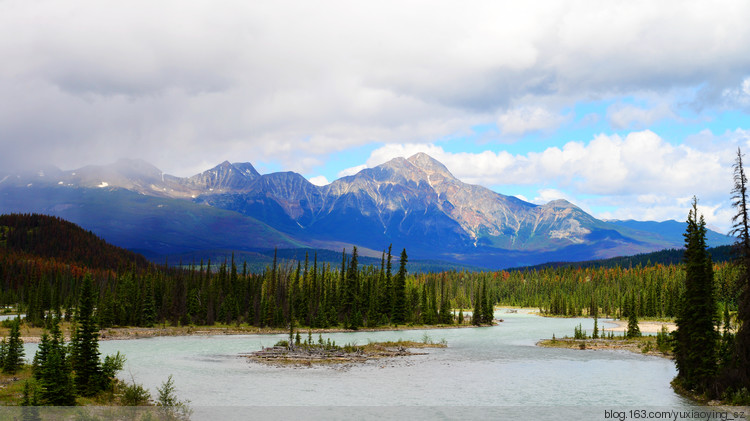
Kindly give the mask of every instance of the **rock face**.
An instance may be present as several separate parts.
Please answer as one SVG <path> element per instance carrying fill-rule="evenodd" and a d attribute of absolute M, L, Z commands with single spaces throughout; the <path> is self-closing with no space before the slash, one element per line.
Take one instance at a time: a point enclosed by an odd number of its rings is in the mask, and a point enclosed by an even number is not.
<path fill-rule="evenodd" d="M 682 245 L 662 233 L 646 232 L 632 226 L 600 221 L 564 199 L 538 205 L 460 181 L 441 163 L 422 152 L 407 158 L 396 158 L 383 164 L 334 181 L 323 187 L 313 185 L 302 176 L 291 171 L 261 175 L 248 163 L 223 163 L 207 171 L 188 178 L 172 177 L 143 161 L 123 160 L 108 166 L 90 166 L 68 172 L 50 168 L 0 178 L 0 189 L 43 187 L 59 202 L 45 202 L 47 211 L 71 206 L 65 200 L 66 191 L 74 189 L 95 189 L 99 192 L 123 189 L 142 195 L 166 199 L 177 199 L 189 214 L 205 213 L 206 206 L 236 212 L 246 216 L 266 234 L 286 237 L 281 243 L 318 244 L 352 244 L 380 251 L 391 243 L 398 248 L 406 247 L 412 257 L 452 260 L 488 266 L 504 266 L 556 260 L 579 260 L 649 251 Z M 213 230 L 218 237 L 233 228 L 222 226 Z M 40 200 L 27 190 L 29 207 Z M 238 249 L 251 249 L 253 239 L 247 239 Z M 177 241 L 196 241 L 173 234 L 169 234 Z M 119 206 L 129 206 L 119 194 Z"/>

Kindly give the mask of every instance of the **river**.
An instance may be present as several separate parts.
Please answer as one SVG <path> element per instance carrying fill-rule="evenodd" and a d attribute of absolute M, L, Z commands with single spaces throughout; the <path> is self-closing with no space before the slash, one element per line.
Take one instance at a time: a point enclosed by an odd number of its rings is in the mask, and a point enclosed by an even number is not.
<path fill-rule="evenodd" d="M 189 400 L 196 419 L 286 419 L 295 417 L 324 419 L 379 418 L 450 419 L 618 419 L 617 414 L 638 415 L 619 411 L 680 411 L 700 409 L 673 392 L 669 384 L 676 374 L 674 363 L 667 359 L 621 351 L 602 351 L 541 348 L 534 345 L 539 339 L 573 334 L 574 327 L 581 323 L 589 332 L 594 328 L 592 319 L 544 318 L 521 311 L 515 314 L 499 308 L 495 317 L 505 320 L 496 326 L 480 328 L 339 333 L 323 334 L 338 344 L 405 339 L 420 341 L 427 335 L 434 341 L 447 340 L 448 348 L 425 350 L 430 354 L 385 360 L 377 360 L 359 365 L 312 367 L 272 367 L 247 361 L 241 354 L 272 345 L 287 335 L 263 335 L 164 337 L 134 340 L 102 341 L 99 346 L 103 355 L 122 352 L 128 360 L 119 378 L 143 384 L 155 394 L 156 388 L 172 374 L 180 399 Z M 37 345 L 27 344 L 27 356 L 32 357 Z"/>

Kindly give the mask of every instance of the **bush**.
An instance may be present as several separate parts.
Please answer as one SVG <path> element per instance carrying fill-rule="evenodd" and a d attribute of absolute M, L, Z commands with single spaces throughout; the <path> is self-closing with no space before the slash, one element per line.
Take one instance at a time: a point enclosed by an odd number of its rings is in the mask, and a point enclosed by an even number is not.
<path fill-rule="evenodd" d="M 156 400 L 156 404 L 161 410 L 163 419 L 174 420 L 188 420 L 192 412 L 188 405 L 190 401 L 180 401 L 177 397 L 172 375 L 170 375 L 166 382 L 162 383 L 162 386 L 157 389 L 158 395 Z"/>
<path fill-rule="evenodd" d="M 148 405 L 151 399 L 150 393 L 140 384 L 133 383 L 124 385 L 122 390 L 122 394 L 120 397 L 121 404 L 125 406 L 143 406 Z"/>
<path fill-rule="evenodd" d="M 672 339 L 665 325 L 662 325 L 661 331 L 657 333 L 657 349 L 661 352 L 665 354 L 672 351 Z"/>
<path fill-rule="evenodd" d="M 587 339 L 586 332 L 582 330 L 582 326 L 580 323 L 578 326 L 574 328 L 574 339 Z"/>
<path fill-rule="evenodd" d="M 118 372 L 123 369 L 126 358 L 119 351 L 115 354 L 106 356 L 104 361 L 102 365 L 102 387 L 105 391 L 110 388 L 114 380 L 117 373 Z"/>
<path fill-rule="evenodd" d="M 725 402 L 731 405 L 744 406 L 750 405 L 750 391 L 745 387 L 740 388 L 742 389 L 736 390 L 732 390 L 728 391 L 725 395 Z"/>

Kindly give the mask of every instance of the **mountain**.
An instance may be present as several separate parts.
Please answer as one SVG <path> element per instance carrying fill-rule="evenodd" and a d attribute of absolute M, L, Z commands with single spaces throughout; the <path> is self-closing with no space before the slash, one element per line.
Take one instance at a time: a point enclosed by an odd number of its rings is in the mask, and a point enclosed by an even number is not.
<path fill-rule="evenodd" d="M 117 187 L 91 188 L 37 184 L 27 186 L 0 186 L 0 213 L 40 213 L 57 216 L 92 231 L 110 243 L 135 251 L 154 259 L 160 256 L 201 250 L 220 249 L 250 250 L 274 248 L 297 248 L 305 245 L 269 226 L 250 217 L 233 212 L 194 203 L 188 200 L 147 195 Z"/>
<path fill-rule="evenodd" d="M 145 269 L 151 266 L 145 257 L 107 243 L 102 239 L 72 223 L 55 217 L 37 214 L 9 214 L 0 216 L 0 252 L 19 252 L 26 256 L 32 256 L 48 259 L 53 259 L 60 263 L 71 264 L 92 269 L 111 270 L 117 270 L 123 268 L 132 268 Z"/>
<path fill-rule="evenodd" d="M 610 220 L 606 222 L 625 227 L 643 232 L 648 232 L 656 234 L 667 240 L 676 244 L 684 244 L 685 223 L 671 220 L 661 222 L 647 221 L 623 220 Z M 734 240 L 733 238 L 714 231 L 708 230 L 706 237 L 709 247 L 718 247 L 732 244 Z"/>
<path fill-rule="evenodd" d="M 337 250 L 357 245 L 364 256 L 379 257 L 379 251 L 391 244 L 398 250 L 405 246 L 411 258 L 443 260 L 484 267 L 501 267 L 530 265 L 550 261 L 578 261 L 628 255 L 681 246 L 683 229 L 678 222 L 650 223 L 599 220 L 567 201 L 557 200 L 540 206 L 458 180 L 443 164 L 423 153 L 406 158 L 398 158 L 319 187 L 293 171 L 260 175 L 251 164 L 224 162 L 205 172 L 187 178 L 173 177 L 142 161 L 122 160 L 108 166 L 89 166 L 71 172 L 50 168 L 0 178 L 0 212 L 44 212 L 64 217 L 98 233 L 111 242 L 155 256 L 215 249 L 253 250 L 308 247 Z M 728 237 L 713 232 L 715 245 L 729 243 Z"/>

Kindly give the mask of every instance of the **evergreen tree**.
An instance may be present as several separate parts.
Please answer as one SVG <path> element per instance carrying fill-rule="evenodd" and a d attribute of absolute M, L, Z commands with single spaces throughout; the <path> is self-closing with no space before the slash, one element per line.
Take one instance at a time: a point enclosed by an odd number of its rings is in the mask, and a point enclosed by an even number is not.
<path fill-rule="evenodd" d="M 641 337 L 641 332 L 638 323 L 636 307 L 635 300 L 635 295 L 633 292 L 630 299 L 629 313 L 628 322 L 627 337 L 632 338 Z"/>
<path fill-rule="evenodd" d="M 722 337 L 719 349 L 719 358 L 721 367 L 725 369 L 730 368 L 733 360 L 732 360 L 735 343 L 734 335 L 731 330 L 731 323 L 728 304 L 726 302 L 724 306 L 723 321 L 724 321 L 723 328 Z"/>
<path fill-rule="evenodd" d="M 92 280 L 90 275 L 85 275 L 81 288 L 78 309 L 76 314 L 77 326 L 76 334 L 72 341 L 73 355 L 72 362 L 75 373 L 75 384 L 77 393 L 82 396 L 92 396 L 100 390 L 101 380 L 101 364 L 99 359 L 98 338 L 98 332 L 93 313 L 96 298 Z"/>
<path fill-rule="evenodd" d="M 41 421 L 39 410 L 38 393 L 36 388 L 27 380 L 24 384 L 23 394 L 21 404 L 22 408 L 22 415 L 21 419 L 24 421 Z"/>
<path fill-rule="evenodd" d="M 389 320 L 392 319 L 394 310 L 394 291 L 392 275 L 392 243 L 388 249 L 387 255 L 386 266 L 385 282 L 384 287 L 384 297 L 383 304 L 384 312 L 386 313 Z"/>
<path fill-rule="evenodd" d="M 35 364 L 34 375 L 39 380 L 41 402 L 46 405 L 61 406 L 75 406 L 75 391 L 73 384 L 72 369 L 58 322 L 54 320 L 50 329 L 51 337 L 47 333 L 43 334 L 41 343 L 34 359 Z"/>
<path fill-rule="evenodd" d="M 362 324 L 362 318 L 360 310 L 358 283 L 359 283 L 358 254 L 356 246 L 352 249 L 352 255 L 349 262 L 349 266 L 346 272 L 342 307 L 345 319 L 349 324 L 346 328 L 353 329 L 358 329 Z"/>
<path fill-rule="evenodd" d="M 678 372 L 677 380 L 687 389 L 701 392 L 706 391 L 716 374 L 717 360 L 718 333 L 715 328 L 716 305 L 715 301 L 712 264 L 710 257 L 706 250 L 706 230 L 704 218 L 698 215 L 697 201 L 694 197 L 688 217 L 685 236 L 686 248 L 684 256 L 685 272 L 685 290 L 683 294 L 677 319 L 677 329 L 675 333 L 674 353 Z"/>
<path fill-rule="evenodd" d="M 736 253 L 735 262 L 740 270 L 739 284 L 740 290 L 740 298 L 738 304 L 737 320 L 739 327 L 734 339 L 735 345 L 733 362 L 734 366 L 730 369 L 728 386 L 737 387 L 746 387 L 750 382 L 750 221 L 748 216 L 747 185 L 747 180 L 744 171 L 741 151 L 738 147 L 736 160 L 734 166 L 734 187 L 732 193 L 733 205 L 737 211 L 733 219 L 733 228 L 730 234 L 736 237 L 735 249 Z"/>
<path fill-rule="evenodd" d="M 15 374 L 23 366 L 24 360 L 23 361 L 24 353 L 23 342 L 20 338 L 20 317 L 17 317 L 11 324 L 8 342 L 7 343 L 4 348 L 2 363 L 2 372 L 10 374 Z"/>
<path fill-rule="evenodd" d="M 140 325 L 147 327 L 152 327 L 156 320 L 156 313 L 154 297 L 153 284 L 150 278 L 145 280 L 146 287 L 144 293 L 141 315 Z"/>
<path fill-rule="evenodd" d="M 481 305 L 482 298 L 480 289 L 477 285 L 474 301 L 474 306 L 472 316 L 472 324 L 477 326 L 481 325 L 482 319 L 482 303 Z"/>
<path fill-rule="evenodd" d="M 481 322 L 484 324 L 492 324 L 494 319 L 494 303 L 491 298 L 490 294 L 488 290 L 486 281 L 484 281 L 482 289 L 482 311 Z"/>
<path fill-rule="evenodd" d="M 408 258 L 405 248 L 402 251 L 400 258 L 400 268 L 394 280 L 394 310 L 392 318 L 392 323 L 397 324 L 401 324 L 405 323 L 407 318 L 406 298 L 406 266 Z"/>
<path fill-rule="evenodd" d="M 598 339 L 599 337 L 598 318 L 596 315 L 594 318 L 594 327 L 592 337 L 592 339 Z"/>

